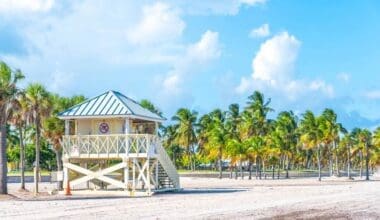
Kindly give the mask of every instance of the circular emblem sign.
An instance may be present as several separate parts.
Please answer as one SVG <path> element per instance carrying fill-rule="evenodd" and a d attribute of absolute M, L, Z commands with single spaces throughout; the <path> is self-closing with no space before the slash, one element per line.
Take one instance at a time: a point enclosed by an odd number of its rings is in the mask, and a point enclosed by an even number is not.
<path fill-rule="evenodd" d="M 109 132 L 109 125 L 106 123 L 104 122 L 99 125 L 99 129 L 100 133 L 105 134 Z"/>

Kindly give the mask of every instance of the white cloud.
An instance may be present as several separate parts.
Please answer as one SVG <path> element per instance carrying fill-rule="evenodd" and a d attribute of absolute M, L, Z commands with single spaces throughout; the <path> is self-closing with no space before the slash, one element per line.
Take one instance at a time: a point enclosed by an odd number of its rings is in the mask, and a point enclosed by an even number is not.
<path fill-rule="evenodd" d="M 159 43 L 169 41 L 177 38 L 181 36 L 183 31 L 185 28 L 185 22 L 180 18 L 179 10 L 164 3 L 159 2 L 155 3 L 155 4 L 143 7 L 143 13 L 141 21 L 139 21 L 137 25 L 131 28 L 127 32 L 127 37 L 130 42 L 134 44 L 144 45 L 146 44 Z"/>
<path fill-rule="evenodd" d="M 169 0 L 169 1 L 181 6 L 188 14 L 196 14 L 196 15 L 200 14 L 205 15 L 213 14 L 222 15 L 237 15 L 242 7 L 251 7 L 259 5 L 265 4 L 267 0 L 211 0 L 193 1 L 173 0 Z"/>
<path fill-rule="evenodd" d="M 374 100 L 380 99 L 380 90 L 371 90 L 373 91 L 369 91 L 365 93 L 365 96 L 369 99 L 376 99 Z"/>
<path fill-rule="evenodd" d="M 311 92 L 322 93 L 327 96 L 330 97 L 334 96 L 334 89 L 332 86 L 321 80 L 314 80 L 310 82 L 303 79 L 297 79 L 294 75 L 297 58 L 301 43 L 296 37 L 285 32 L 278 34 L 267 40 L 261 45 L 259 50 L 252 62 L 252 68 L 253 72 L 250 78 L 248 77 L 242 77 L 240 84 L 236 88 L 236 92 L 241 94 L 254 89 L 263 90 L 269 92 L 274 92 L 281 96 L 285 96 L 289 99 L 294 100 L 301 96 Z"/>
<path fill-rule="evenodd" d="M 340 72 L 337 76 L 337 79 L 343 82 L 347 82 L 346 83 L 350 81 L 351 77 L 351 75 L 347 73 L 343 72 L 341 74 Z"/>
<path fill-rule="evenodd" d="M 0 0 L 0 13 L 6 13 L 27 12 L 46 12 L 50 10 L 53 6 L 54 4 L 54 0 Z"/>
<path fill-rule="evenodd" d="M 270 29 L 268 24 L 263 24 L 263 25 L 257 28 L 251 30 L 249 35 L 251 38 L 255 38 L 266 37 L 270 35 Z"/>
<path fill-rule="evenodd" d="M 220 57 L 221 53 L 221 46 L 219 40 L 219 33 L 208 30 L 202 35 L 200 40 L 193 44 L 188 45 L 185 54 L 179 57 L 177 61 L 164 79 L 162 84 L 164 93 L 169 94 L 177 93 L 177 94 L 181 92 L 181 87 L 185 80 L 189 78 L 188 76 L 194 72 L 199 72 L 201 67 L 216 59 Z"/>

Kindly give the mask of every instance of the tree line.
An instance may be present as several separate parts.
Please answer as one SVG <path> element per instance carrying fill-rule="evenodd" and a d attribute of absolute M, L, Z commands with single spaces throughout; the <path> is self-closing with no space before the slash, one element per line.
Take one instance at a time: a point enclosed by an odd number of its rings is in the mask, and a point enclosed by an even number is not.
<path fill-rule="evenodd" d="M 222 178 L 223 167 L 229 167 L 231 179 L 233 170 L 237 179 L 238 171 L 243 178 L 243 168 L 249 171 L 249 179 L 252 178 L 253 167 L 256 172 L 256 178 L 261 178 L 263 170 L 271 170 L 273 179 L 276 171 L 284 170 L 287 179 L 290 170 L 299 169 L 318 170 L 318 179 L 321 180 L 322 169 L 328 170 L 330 176 L 340 176 L 342 171 L 346 172 L 348 177 L 351 178 L 353 168 L 359 170 L 361 176 L 365 171 L 367 181 L 369 178 L 369 174 L 380 161 L 380 127 L 372 132 L 367 129 L 358 128 L 348 131 L 338 120 L 337 114 L 331 109 L 325 109 L 319 116 L 310 111 L 306 111 L 299 117 L 291 111 L 280 112 L 275 119 L 268 118 L 268 114 L 275 111 L 270 106 L 271 100 L 265 98 L 262 93 L 255 91 L 248 99 L 244 107 L 240 108 L 239 104 L 231 104 L 227 110 L 216 109 L 207 114 L 200 116 L 197 112 L 184 108 L 179 109 L 172 119 L 173 124 L 163 128 L 163 134 L 164 144 L 177 166 L 193 170 L 205 164 L 212 164 L 219 168 L 219 178 Z"/>
<path fill-rule="evenodd" d="M 340 175 L 340 170 L 347 170 L 349 178 L 351 170 L 359 168 L 362 173 L 365 166 L 367 178 L 369 178 L 369 169 L 373 169 L 380 161 L 380 127 L 373 132 L 366 129 L 356 128 L 349 132 L 338 122 L 336 113 L 331 109 L 327 109 L 319 116 L 310 111 L 306 111 L 300 118 L 291 111 L 280 112 L 275 120 L 268 118 L 268 114 L 274 111 L 270 106 L 270 99 L 266 99 L 262 93 L 255 91 L 248 99 L 246 105 L 242 108 L 237 104 L 231 104 L 226 111 L 218 109 L 201 116 L 195 111 L 184 108 L 179 109 L 168 126 L 160 125 L 160 133 L 165 147 L 177 167 L 194 170 L 206 164 L 212 164 L 219 168 L 219 175 L 221 179 L 223 170 L 226 166 L 237 176 L 238 172 L 243 173 L 243 168 L 248 169 L 250 179 L 254 168 L 256 172 L 256 176 L 261 178 L 262 171 L 271 168 L 274 177 L 274 171 L 282 169 L 286 171 L 286 177 L 289 177 L 289 171 L 297 168 L 308 169 L 318 168 L 320 180 L 322 168 L 328 167 L 331 175 Z M 38 179 L 40 168 L 62 171 L 62 147 L 59 142 L 64 134 L 64 122 L 57 118 L 57 114 L 85 100 L 84 96 L 80 95 L 65 97 L 50 92 L 42 85 L 38 83 L 32 83 L 23 88 L 18 85 L 24 78 L 22 71 L 12 69 L 4 61 L 0 63 L 0 194 L 7 194 L 7 161 L 15 162 L 21 171 L 21 189 L 25 189 L 25 169 L 34 169 L 35 193 L 38 193 Z M 162 112 L 147 100 L 141 100 L 140 104 L 145 108 L 162 116 Z M 62 182 L 58 182 L 58 188 L 62 189 Z"/>

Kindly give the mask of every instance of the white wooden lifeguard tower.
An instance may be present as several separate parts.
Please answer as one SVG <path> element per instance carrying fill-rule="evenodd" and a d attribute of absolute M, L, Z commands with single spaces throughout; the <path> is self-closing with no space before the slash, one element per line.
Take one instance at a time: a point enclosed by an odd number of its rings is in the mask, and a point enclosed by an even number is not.
<path fill-rule="evenodd" d="M 142 192 L 150 195 L 154 192 L 176 190 L 180 189 L 179 176 L 175 167 L 164 149 L 158 136 L 158 125 L 165 119 L 139 105 L 138 103 L 118 92 L 109 91 L 73 107 L 59 114 L 59 118 L 65 121 L 65 134 L 62 140 L 63 152 L 63 178 L 65 191 L 67 186 L 72 190 L 90 189 L 95 190 L 129 191 L 129 195 L 135 195 L 135 192 Z"/>

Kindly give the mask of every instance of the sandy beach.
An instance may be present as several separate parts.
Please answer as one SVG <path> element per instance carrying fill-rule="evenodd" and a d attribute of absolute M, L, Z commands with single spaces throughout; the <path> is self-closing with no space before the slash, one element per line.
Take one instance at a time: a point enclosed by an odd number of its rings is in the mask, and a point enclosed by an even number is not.
<path fill-rule="evenodd" d="M 0 197 L 0 219 L 127 219 L 380 219 L 380 179 L 367 182 L 359 180 L 349 181 L 344 178 L 325 178 L 321 183 L 313 178 L 282 180 L 238 180 L 206 178 L 198 178 L 182 177 L 181 182 L 184 189 L 182 192 L 157 194 L 151 197 L 136 198 L 120 197 L 106 197 L 78 196 L 66 197 L 58 195 L 50 197 L 46 192 L 55 186 L 45 183 L 41 185 L 43 190 L 42 196 L 35 198 L 28 193 L 17 192 L 18 184 L 10 184 L 11 196 Z M 29 183 L 28 188 L 33 187 Z"/>

